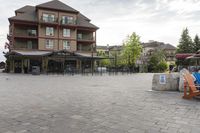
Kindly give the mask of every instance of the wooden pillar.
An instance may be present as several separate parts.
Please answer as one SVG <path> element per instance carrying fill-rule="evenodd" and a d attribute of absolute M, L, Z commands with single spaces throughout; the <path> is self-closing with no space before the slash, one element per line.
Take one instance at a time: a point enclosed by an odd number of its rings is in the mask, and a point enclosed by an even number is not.
<path fill-rule="evenodd" d="M 31 71 L 30 64 L 30 59 L 27 59 L 27 68 L 29 70 L 27 70 L 29 74 L 30 69 Z"/>
<path fill-rule="evenodd" d="M 42 60 L 42 72 L 45 73 L 47 72 L 48 68 L 48 58 L 47 57 L 43 57 Z"/>
<path fill-rule="evenodd" d="M 24 59 L 21 59 L 21 72 L 24 73 Z"/>
<path fill-rule="evenodd" d="M 14 60 L 12 58 L 10 61 L 10 67 L 9 65 L 10 69 L 9 67 L 11 73 L 14 73 Z"/>

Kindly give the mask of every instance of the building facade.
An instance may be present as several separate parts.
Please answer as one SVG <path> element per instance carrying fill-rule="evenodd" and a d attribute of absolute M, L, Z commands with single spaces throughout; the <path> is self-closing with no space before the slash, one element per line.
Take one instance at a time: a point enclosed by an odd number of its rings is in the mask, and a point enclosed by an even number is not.
<path fill-rule="evenodd" d="M 9 62 L 8 66 L 10 72 L 21 73 L 26 73 L 31 72 L 32 66 L 39 66 L 42 73 L 43 72 L 64 71 L 67 67 L 71 67 L 79 71 L 84 69 L 88 69 L 88 71 L 92 71 L 94 66 L 94 61 L 96 57 L 96 32 L 99 28 L 91 23 L 90 22 L 91 20 L 83 15 L 78 11 L 60 1 L 56 0 L 54 0 L 35 6 L 25 6 L 15 11 L 15 16 L 8 19 L 10 23 L 8 36 L 9 44 L 8 42 L 9 52 L 5 55 Z"/>
<path fill-rule="evenodd" d="M 162 42 L 152 41 L 150 41 L 146 43 L 142 43 L 142 53 L 140 57 L 137 61 L 137 63 L 140 67 L 140 70 L 143 71 L 149 71 L 147 70 L 148 68 L 148 63 L 150 59 L 152 54 L 156 51 L 161 50 L 164 52 L 168 66 L 173 65 L 174 65 L 176 60 L 175 56 L 176 52 L 176 47 L 174 47 L 174 46 L 170 44 L 166 44 Z"/>

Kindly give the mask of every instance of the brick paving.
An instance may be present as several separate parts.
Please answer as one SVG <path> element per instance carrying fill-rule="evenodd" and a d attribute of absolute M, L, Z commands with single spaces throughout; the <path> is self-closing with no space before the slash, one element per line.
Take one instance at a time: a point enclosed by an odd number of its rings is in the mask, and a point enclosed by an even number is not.
<path fill-rule="evenodd" d="M 51 75 L 42 75 L 38 76 L 6 74 L 0 73 L 0 133 L 200 133 L 200 100 L 196 99 L 190 100 L 183 100 L 181 97 L 182 93 L 176 92 L 161 92 L 149 91 L 151 88 L 151 83 L 153 74 L 140 74 L 124 75 L 110 76 L 106 75 L 102 76 L 83 76 L 77 75 L 73 76 Z"/>

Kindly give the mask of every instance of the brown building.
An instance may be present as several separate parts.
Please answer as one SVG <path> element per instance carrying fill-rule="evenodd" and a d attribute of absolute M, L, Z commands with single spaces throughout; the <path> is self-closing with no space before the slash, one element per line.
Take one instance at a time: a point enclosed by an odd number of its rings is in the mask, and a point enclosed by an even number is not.
<path fill-rule="evenodd" d="M 146 43 L 142 43 L 142 53 L 139 60 L 137 60 L 137 64 L 141 67 L 141 71 L 148 71 L 144 69 L 146 68 L 147 70 L 147 67 L 144 68 L 144 66 L 148 66 L 148 63 L 150 59 L 152 54 L 156 51 L 158 50 L 162 50 L 164 52 L 166 59 L 167 64 L 170 66 L 170 65 L 174 65 L 176 60 L 175 55 L 176 51 L 176 47 L 174 47 L 174 46 L 170 44 L 166 44 L 162 42 L 152 41 L 150 41 Z"/>
<path fill-rule="evenodd" d="M 21 73 L 31 72 L 32 66 L 39 66 L 42 73 L 43 72 L 64 71 L 68 67 L 72 67 L 80 72 L 83 69 L 93 70 L 94 62 L 95 57 L 96 59 L 96 32 L 98 27 L 89 22 L 92 21 L 83 15 L 78 11 L 67 5 L 57 0 L 53 0 L 36 6 L 25 6 L 15 11 L 15 16 L 8 19 L 10 23 L 8 36 L 9 44 L 9 52 L 5 55 L 9 61 L 9 66 L 10 72 Z"/>

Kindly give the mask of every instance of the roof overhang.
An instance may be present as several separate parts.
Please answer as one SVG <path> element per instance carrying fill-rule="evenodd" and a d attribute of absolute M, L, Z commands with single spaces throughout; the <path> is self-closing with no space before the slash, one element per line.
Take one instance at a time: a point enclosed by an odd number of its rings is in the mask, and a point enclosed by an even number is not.
<path fill-rule="evenodd" d="M 47 56 L 53 53 L 49 51 L 26 51 L 14 50 L 6 54 L 6 56 L 12 55 L 25 56 Z"/>

